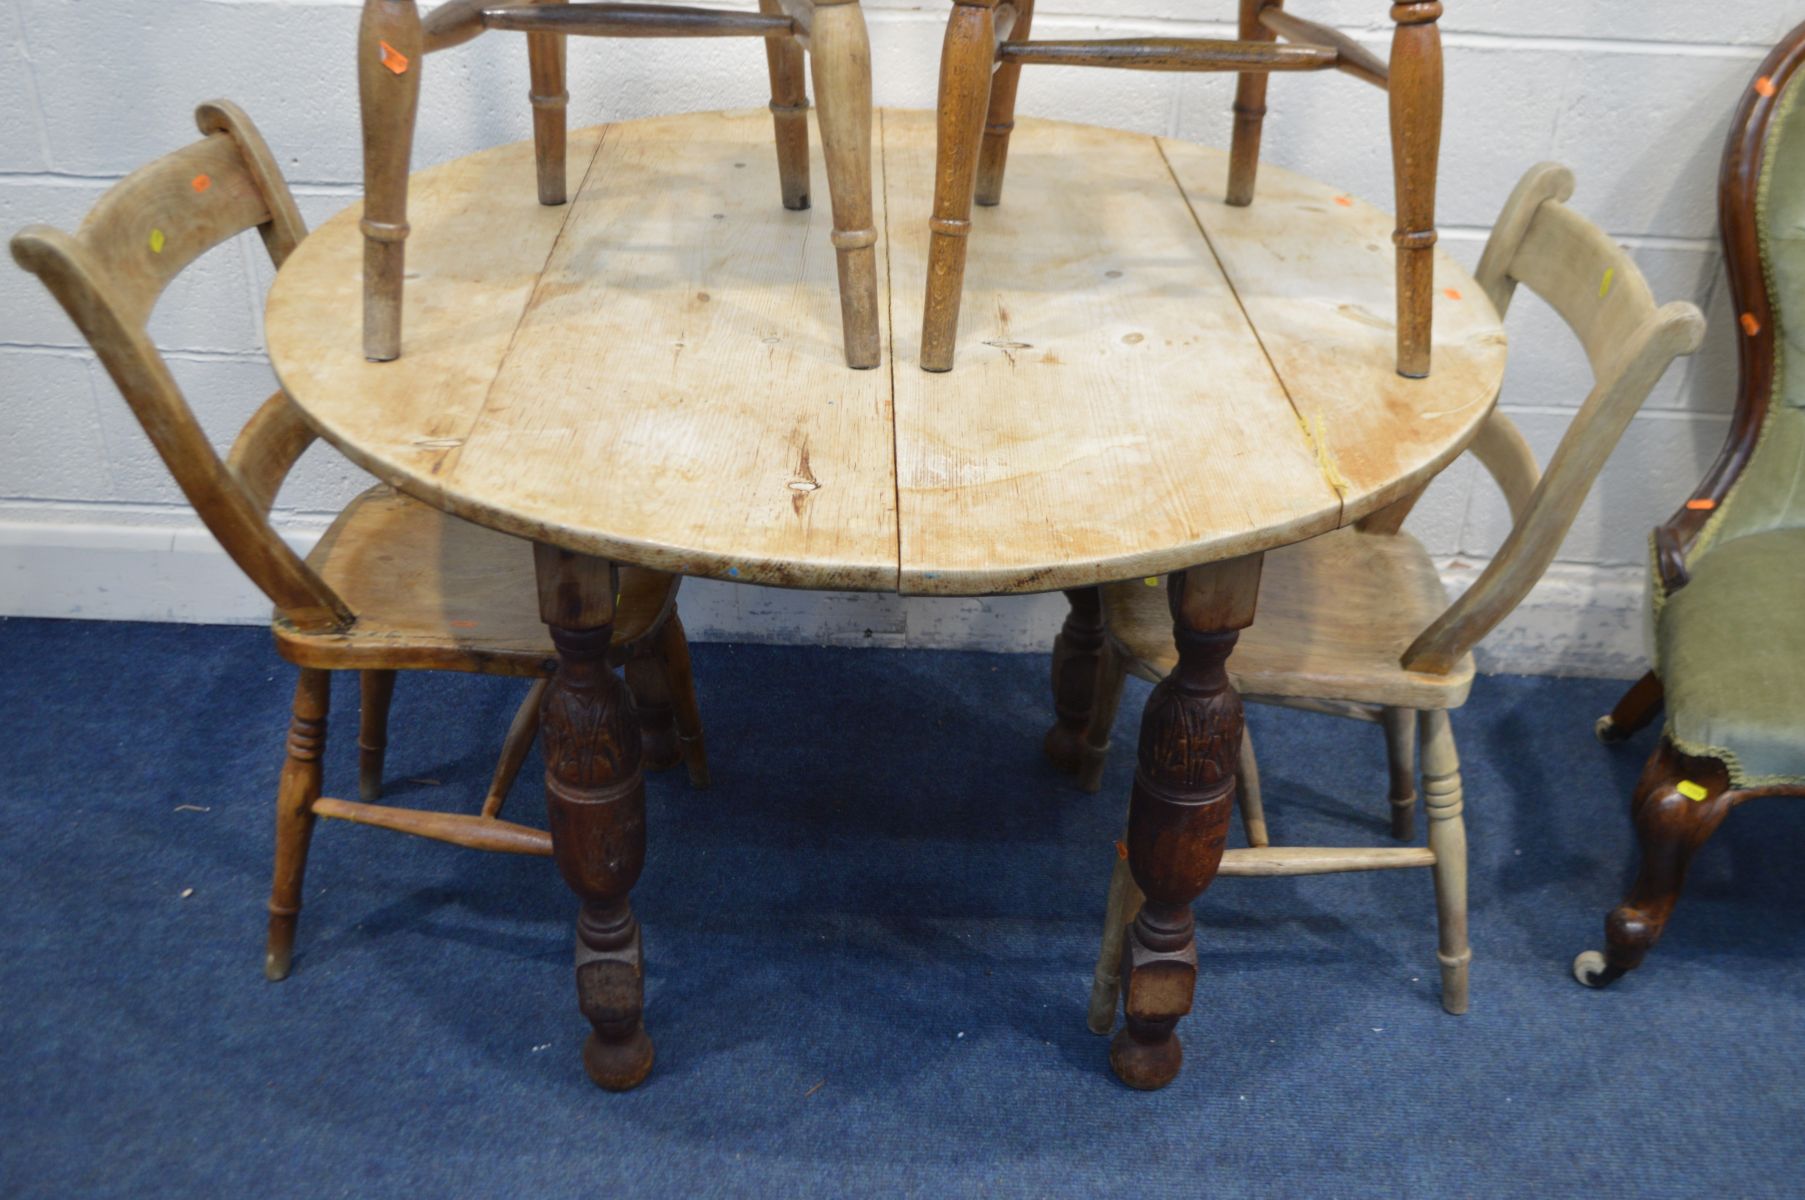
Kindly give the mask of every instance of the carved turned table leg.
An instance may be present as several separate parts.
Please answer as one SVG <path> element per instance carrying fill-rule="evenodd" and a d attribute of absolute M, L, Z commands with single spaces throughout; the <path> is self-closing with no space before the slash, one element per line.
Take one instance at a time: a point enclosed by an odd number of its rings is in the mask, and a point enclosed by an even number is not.
<path fill-rule="evenodd" d="M 1253 622 L 1261 562 L 1258 554 L 1173 574 L 1168 587 L 1180 659 L 1150 696 L 1141 725 L 1138 765 L 1131 795 L 1127 839 L 1129 869 L 1146 900 L 1124 943 L 1122 969 L 1125 1027 L 1112 1041 L 1109 1060 L 1116 1075 L 1129 1086 L 1149 1090 L 1166 1086 L 1178 1073 L 1183 1059 L 1175 1025 L 1191 1008 L 1196 972 L 1192 903 L 1212 882 L 1219 867 L 1235 795 L 1235 772 L 1243 731 L 1242 703 L 1229 682 L 1225 665 L 1240 630 Z"/>
<path fill-rule="evenodd" d="M 645 812 L 640 724 L 629 689 L 608 665 L 619 571 L 609 562 L 539 544 L 535 549 L 540 608 L 559 656 L 559 669 L 545 695 L 541 721 L 552 851 L 562 876 L 582 901 L 577 923 L 576 966 L 579 1008 L 594 1028 L 582 1051 L 585 1069 L 595 1084 L 610 1090 L 626 1090 L 643 1081 L 653 1065 L 653 1046 L 643 1026 L 643 961 L 640 932 L 627 900 L 645 858 Z"/>

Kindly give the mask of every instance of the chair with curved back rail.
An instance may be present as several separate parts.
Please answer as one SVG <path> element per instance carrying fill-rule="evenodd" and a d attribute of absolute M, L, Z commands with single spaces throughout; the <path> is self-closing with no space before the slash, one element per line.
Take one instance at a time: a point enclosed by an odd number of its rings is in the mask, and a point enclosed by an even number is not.
<path fill-rule="evenodd" d="M 1797 364 L 1805 348 L 1805 120 L 1805 25 L 1800 25 L 1761 64 L 1732 124 L 1720 177 L 1720 224 L 1737 324 L 1741 381 L 1726 447 L 1691 497 L 1652 537 L 1655 666 L 1596 727 L 1601 741 L 1621 741 L 1649 722 L 1665 703 L 1664 730 L 1639 779 L 1630 805 L 1642 855 L 1629 895 L 1605 919 L 1606 949 L 1581 953 L 1572 966 L 1579 982 L 1602 988 L 1640 965 L 1671 917 L 1693 857 L 1736 805 L 1761 796 L 1805 796 L 1805 372 Z"/>
<path fill-rule="evenodd" d="M 1000 204 L 1020 71 L 1028 63 L 1166 71 L 1239 73 L 1226 201 L 1240 207 L 1253 202 L 1269 73 L 1340 69 L 1389 93 L 1389 119 L 1397 218 L 1397 371 L 1407 377 L 1430 374 L 1436 176 L 1442 121 L 1442 53 L 1437 23 L 1444 6 L 1437 0 L 1402 0 L 1389 6 L 1395 28 L 1388 62 L 1340 31 L 1297 16 L 1283 8 L 1285 0 L 1240 0 L 1238 40 L 1163 37 L 1074 41 L 1029 41 L 1034 0 L 955 0 L 943 46 L 938 94 L 938 143 L 920 367 L 945 372 L 953 365 L 972 207 Z"/>
<path fill-rule="evenodd" d="M 604 37 L 753 37 L 765 39 L 782 203 L 792 210 L 809 208 L 808 100 L 803 79 L 805 49 L 813 80 L 833 215 L 845 359 L 850 368 L 873 368 L 881 361 L 871 163 L 871 79 L 869 38 L 858 0 L 760 0 L 758 12 L 692 8 L 646 3 L 567 3 L 548 0 L 448 0 L 422 20 L 414 0 L 364 0 L 358 54 L 366 189 L 365 355 L 384 362 L 400 356 L 409 163 L 425 55 L 465 43 L 491 28 L 527 33 L 539 203 L 550 206 L 566 203 L 566 40 L 569 35 Z"/>
<path fill-rule="evenodd" d="M 306 234 L 293 198 L 257 128 L 235 105 L 215 100 L 196 109 L 202 140 L 151 162 L 108 190 L 73 235 L 45 226 L 28 227 L 11 240 L 14 259 L 41 278 L 88 340 L 192 506 L 228 554 L 276 606 L 272 631 L 280 654 L 301 668 L 277 800 L 276 847 L 265 970 L 272 980 L 289 974 L 306 860 L 316 817 L 338 818 L 490 851 L 550 855 L 546 832 L 500 819 L 499 811 L 537 732 L 539 701 L 558 660 L 537 605 L 533 547 L 529 543 L 462 521 L 379 485 L 354 498 L 304 559 L 281 540 L 268 516 L 282 482 L 315 437 L 280 390 L 258 407 L 222 461 L 146 330 L 153 309 L 167 284 L 204 252 L 255 227 L 278 267 Z M 536 680 L 513 723 L 480 816 L 374 804 L 380 793 L 388 710 L 397 670 L 440 669 L 521 677 Z M 684 636 L 675 608 L 677 577 L 627 569 L 611 649 L 637 695 L 648 766 L 687 761 L 693 783 L 707 782 L 706 760 Z M 350 801 L 321 796 L 331 670 L 356 670 L 361 675 L 360 800 Z"/>
<path fill-rule="evenodd" d="M 1565 167 L 1544 163 L 1525 174 L 1498 219 L 1475 276 L 1501 314 L 1521 282 L 1546 300 L 1577 334 L 1592 367 L 1594 383 L 1544 473 L 1508 415 L 1492 410 L 1470 447 L 1505 492 L 1514 527 L 1479 579 L 1451 606 L 1425 547 L 1399 527 L 1417 497 L 1412 495 L 1356 525 L 1266 554 L 1256 615 L 1227 662 L 1228 673 L 1245 700 L 1331 713 L 1382 724 L 1391 758 L 1392 832 L 1402 841 L 1413 837 L 1415 738 L 1420 733 L 1428 830 L 1426 846 L 1332 848 L 1270 846 L 1252 745 L 1245 741 L 1238 771 L 1240 806 L 1249 847 L 1225 851 L 1220 875 L 1283 876 L 1413 867 L 1431 869 L 1438 913 L 1442 1004 L 1452 1014 L 1467 1011 L 1469 962 L 1463 794 L 1449 712 L 1463 704 L 1474 676 L 1471 648 L 1518 605 L 1551 563 L 1601 467 L 1640 405 L 1674 358 L 1698 349 L 1705 321 L 1693 304 L 1659 306 L 1627 252 L 1568 205 L 1574 179 Z M 1055 760 L 1075 768 L 1088 788 L 1098 785 L 1125 671 L 1162 686 L 1177 659 L 1165 590 L 1136 581 L 1105 586 L 1078 606 L 1067 626 L 1056 662 L 1060 720 L 1048 742 Z M 1140 892 L 1123 859 L 1110 884 L 1104 939 L 1093 986 L 1091 1028 L 1107 1034 L 1113 1021 L 1125 926 L 1139 908 Z M 1094 669 L 1095 693 L 1078 685 Z"/>

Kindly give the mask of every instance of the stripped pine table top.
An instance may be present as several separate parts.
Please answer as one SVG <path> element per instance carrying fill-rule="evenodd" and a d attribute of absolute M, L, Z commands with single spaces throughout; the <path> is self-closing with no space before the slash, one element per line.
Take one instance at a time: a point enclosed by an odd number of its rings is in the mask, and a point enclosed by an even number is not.
<path fill-rule="evenodd" d="M 412 185 L 402 357 L 384 364 L 362 358 L 359 206 L 315 230 L 280 270 L 266 310 L 269 351 L 284 388 L 326 440 L 388 483 L 471 521 L 584 552 L 689 575 L 795 587 L 964 595 L 1040 591 L 1145 576 L 1291 543 L 1348 524 L 1421 486 L 1464 448 L 1497 397 L 1506 341 L 1496 311 L 1460 265 L 1438 254 L 1432 376 L 1412 381 L 1394 373 L 1392 219 L 1375 208 L 1304 177 L 1265 165 L 1251 207 L 1223 205 L 1226 154 L 1181 141 L 1046 121 L 1017 122 L 1004 204 L 976 212 L 955 369 L 934 375 L 917 368 L 935 138 L 931 113 L 880 112 L 874 163 L 885 362 L 869 372 L 844 367 L 828 210 L 781 208 L 768 113 L 761 110 L 628 121 L 571 135 L 569 204 L 537 205 L 531 144 L 504 145 L 420 172 Z"/>

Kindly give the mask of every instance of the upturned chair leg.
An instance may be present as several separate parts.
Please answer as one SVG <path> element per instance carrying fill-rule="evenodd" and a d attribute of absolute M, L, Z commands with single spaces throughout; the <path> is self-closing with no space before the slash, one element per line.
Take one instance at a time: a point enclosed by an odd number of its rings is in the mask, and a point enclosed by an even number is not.
<path fill-rule="evenodd" d="M 995 0 L 957 0 L 949 20 L 941 60 L 937 106 L 937 157 L 921 347 L 921 368 L 930 371 L 949 371 L 953 364 L 975 181 L 975 170 L 992 81 Z"/>
<path fill-rule="evenodd" d="M 974 200 L 979 206 L 995 206 L 1000 202 L 1021 67 L 1018 62 L 1006 62 L 997 67 L 991 78 L 988 108 L 978 162 Z M 1033 0 L 1020 0 L 1008 40 L 1014 42 L 1028 40 L 1033 12 Z"/>
<path fill-rule="evenodd" d="M 1087 1024 L 1091 1031 L 1100 1036 L 1108 1036 L 1114 1028 L 1116 1008 L 1119 995 L 1122 952 L 1128 926 L 1138 914 L 1144 898 L 1134 881 L 1123 845 L 1118 845 L 1117 856 L 1109 884 L 1102 938 L 1094 974 Z"/>
<path fill-rule="evenodd" d="M 1606 951 L 1586 951 L 1577 957 L 1572 967 L 1578 982 L 1596 988 L 1605 986 L 1637 967 L 1660 938 L 1676 904 L 1695 853 L 1719 827 L 1733 805 L 1728 770 L 1719 759 L 1683 756 L 1664 737 L 1646 764 L 1631 802 L 1641 855 L 1639 871 L 1627 897 L 1605 919 Z"/>
<path fill-rule="evenodd" d="M 782 202 L 787 210 L 804 210 L 810 207 L 810 175 L 804 51 L 794 38 L 768 38 L 764 40 L 771 87 L 770 109 L 772 113 Z M 760 12 L 772 16 L 784 16 L 780 0 L 759 0 Z"/>
<path fill-rule="evenodd" d="M 492 819 L 498 817 L 522 766 L 528 756 L 539 731 L 539 712 L 550 680 L 542 678 L 534 681 L 511 723 L 504 742 L 491 783 L 481 811 L 482 817 Z"/>
<path fill-rule="evenodd" d="M 1268 829 L 1264 815 L 1259 770 L 1250 731 L 1244 728 L 1236 770 L 1236 780 L 1240 812 L 1246 837 L 1251 847 L 1264 847 L 1270 845 Z"/>
<path fill-rule="evenodd" d="M 677 611 L 673 608 L 660 635 L 660 652 L 666 670 L 678 738 L 691 784 L 696 789 L 708 788 L 711 782 L 702 722 L 686 635 Z"/>
<path fill-rule="evenodd" d="M 414 0 L 365 0 L 359 29 L 358 72 L 363 143 L 365 202 L 360 228 L 364 239 L 364 355 L 372 361 L 391 361 L 400 355 L 407 207 L 408 177 L 418 100 L 420 65 L 424 57 L 422 23 Z"/>
<path fill-rule="evenodd" d="M 1084 743 L 1077 774 L 1080 787 L 1091 794 L 1099 791 L 1112 743 L 1112 734 L 1125 684 L 1127 660 L 1105 638 L 1099 650 L 1099 667 L 1096 677 L 1096 692 L 1084 738 Z"/>
<path fill-rule="evenodd" d="M 1438 914 L 1439 936 L 1438 956 L 1442 981 L 1442 1005 L 1447 1012 L 1458 1015 L 1468 1011 L 1470 952 L 1468 937 L 1467 878 L 1467 842 L 1463 816 L 1463 794 L 1458 757 L 1447 711 L 1429 710 L 1420 713 L 1423 790 L 1429 826 L 1427 844 L 1436 857 L 1432 870 Z"/>
<path fill-rule="evenodd" d="M 845 354 L 848 366 L 859 369 L 877 367 L 881 357 L 878 311 L 871 158 L 871 64 L 868 34 L 862 11 L 856 0 L 816 0 L 809 55 L 833 215 L 832 243 L 836 249 Z"/>
<path fill-rule="evenodd" d="M 1389 791 L 1391 834 L 1397 841 L 1411 841 L 1414 836 L 1417 713 L 1412 709 L 1385 707 L 1380 715 L 1387 748 L 1390 784 Z"/>
<path fill-rule="evenodd" d="M 1251 203 L 1255 189 L 1269 75 L 1266 71 L 1240 72 L 1237 82 L 1228 179 L 1225 201 L 1229 206 L 1245 206 Z M 1257 19 L 1263 7 L 1280 7 L 1283 0 L 1240 0 L 1238 36 L 1240 40 L 1259 42 L 1275 40 L 1276 35 Z"/>
<path fill-rule="evenodd" d="M 397 673 L 392 670 L 365 670 L 360 672 L 359 795 L 362 801 L 372 803 L 380 799 L 386 751 L 387 724 Z"/>
<path fill-rule="evenodd" d="M 530 80 L 529 98 L 533 109 L 535 156 L 539 202 L 546 206 L 563 205 L 567 199 L 567 111 L 569 96 L 566 87 L 566 35 L 555 33 L 527 33 Z M 529 0 L 533 3 L 543 3 L 547 0 Z"/>
<path fill-rule="evenodd" d="M 1066 590 L 1070 608 L 1052 648 L 1051 680 L 1055 718 L 1043 741 L 1043 753 L 1055 768 L 1067 774 L 1081 772 L 1087 744 L 1087 734 L 1097 696 L 1098 675 L 1104 639 L 1100 590 L 1094 587 Z"/>
<path fill-rule="evenodd" d="M 277 801 L 275 858 L 264 974 L 271 981 L 285 980 L 290 971 L 307 856 L 314 825 L 313 805 L 321 795 L 321 757 L 324 751 L 330 695 L 330 674 L 323 669 L 302 669 L 297 683 Z"/>
<path fill-rule="evenodd" d="M 1390 57 L 1389 100 L 1397 224 L 1393 239 L 1397 249 L 1397 372 L 1404 377 L 1421 378 L 1430 373 L 1435 225 L 1436 182 L 1443 107 L 1443 63 L 1437 22 L 1444 8 L 1438 0 L 1405 0 L 1392 4 L 1391 15 L 1396 23 Z"/>
<path fill-rule="evenodd" d="M 682 760 L 666 667 L 658 645 L 648 637 L 625 662 L 624 672 L 627 684 L 633 695 L 641 730 L 645 769 L 661 772 L 676 765 Z"/>
<path fill-rule="evenodd" d="M 1631 685 L 1610 713 L 1599 718 L 1594 727 L 1595 736 L 1602 743 L 1609 744 L 1626 740 L 1651 722 L 1660 711 L 1664 700 L 1664 688 L 1658 676 L 1651 670 Z"/>

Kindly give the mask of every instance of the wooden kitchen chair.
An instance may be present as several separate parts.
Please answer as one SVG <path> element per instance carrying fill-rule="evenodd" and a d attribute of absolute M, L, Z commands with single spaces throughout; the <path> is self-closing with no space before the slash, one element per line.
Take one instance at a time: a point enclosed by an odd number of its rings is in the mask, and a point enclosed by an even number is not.
<path fill-rule="evenodd" d="M 1506 495 L 1515 523 L 1501 548 L 1474 585 L 1450 606 L 1427 550 L 1400 527 L 1414 495 L 1349 528 L 1265 554 L 1257 613 L 1227 662 L 1229 676 L 1246 699 L 1381 723 L 1391 757 L 1393 833 L 1406 840 L 1412 834 L 1414 733 L 1420 731 L 1428 833 L 1426 846 L 1339 848 L 1269 846 L 1252 746 L 1244 740 L 1238 791 L 1249 848 L 1225 851 L 1223 876 L 1277 876 L 1427 866 L 1435 877 L 1443 1006 L 1457 1015 L 1468 1005 L 1466 847 L 1458 760 L 1448 714 L 1465 701 L 1475 672 L 1470 649 L 1517 606 L 1553 559 L 1593 481 L 1641 403 L 1675 357 L 1698 349 L 1704 319 L 1691 303 L 1657 306 L 1632 258 L 1599 229 L 1566 205 L 1574 180 L 1566 168 L 1546 163 L 1528 172 L 1505 205 L 1475 275 L 1501 314 L 1520 282 L 1547 300 L 1575 331 L 1590 361 L 1595 382 L 1543 474 L 1510 418 L 1494 409 L 1471 447 Z M 1074 608 L 1060 656 L 1061 730 L 1050 738 L 1050 749 L 1068 745 L 1074 709 L 1087 721 L 1078 753 L 1064 756 L 1092 789 L 1098 783 L 1125 671 L 1168 687 L 1163 681 L 1177 660 L 1165 589 L 1136 581 L 1107 586 Z M 1140 893 L 1124 859 L 1116 864 L 1091 1004 L 1091 1029 L 1108 1034 L 1114 1013 L 1124 927 L 1139 908 Z M 1068 677 L 1097 666 L 1094 703 Z"/>
<path fill-rule="evenodd" d="M 306 234 L 291 194 L 262 138 L 236 105 L 215 100 L 195 111 L 203 139 L 138 169 L 103 195 L 73 236 L 41 225 L 22 230 L 10 242 L 15 260 L 42 279 L 92 346 L 196 512 L 228 553 L 276 606 L 272 628 L 279 653 L 301 668 L 277 801 L 276 853 L 266 963 L 268 978 L 281 980 L 289 971 L 306 859 L 315 817 L 338 818 L 485 850 L 550 855 L 547 833 L 499 819 L 500 807 L 537 733 L 537 702 L 558 660 L 538 607 L 532 545 L 463 521 L 378 485 L 351 501 L 304 560 L 286 545 L 267 518 L 281 483 L 315 436 L 279 390 L 257 409 L 223 461 L 199 424 L 146 328 L 166 284 L 204 252 L 255 226 L 278 267 Z M 387 713 L 397 670 L 440 669 L 527 677 L 538 681 L 515 719 L 480 817 L 378 805 Z M 706 760 L 683 632 L 675 611 L 676 576 L 627 569 L 612 648 L 638 693 L 649 767 L 687 761 L 693 783 L 706 783 Z M 321 797 L 321 779 L 331 672 L 361 672 L 360 801 Z"/>
<path fill-rule="evenodd" d="M 1172 71 L 1233 71 L 1239 73 L 1226 202 L 1241 207 L 1253 200 L 1269 72 L 1338 69 L 1388 91 L 1397 225 L 1397 371 L 1407 377 L 1424 377 L 1430 372 L 1435 190 L 1442 117 L 1442 57 L 1437 22 L 1444 6 L 1435 0 L 1402 0 L 1389 8 L 1395 27 L 1388 63 L 1337 30 L 1294 16 L 1282 7 L 1284 0 L 1240 0 L 1238 40 L 1155 38 L 1067 41 L 1028 41 L 1034 0 L 955 0 L 943 47 L 938 96 L 938 146 L 920 365 L 928 371 L 947 371 L 953 363 L 973 200 L 986 207 L 1000 202 L 1020 69 L 1030 63 Z"/>
<path fill-rule="evenodd" d="M 1655 666 L 1596 727 L 1601 741 L 1620 741 L 1651 721 L 1665 703 L 1665 726 L 1636 786 L 1630 806 L 1640 849 L 1640 868 L 1626 897 L 1604 918 L 1605 950 L 1580 953 L 1572 967 L 1580 983 L 1602 988 L 1640 965 L 1673 914 L 1692 858 L 1736 806 L 1761 796 L 1805 796 L 1805 372 L 1800 320 L 1805 310 L 1805 27 L 1801 24 L 1758 67 L 1733 121 L 1719 181 L 1720 224 L 1737 326 L 1740 379 L 1727 445 L 1698 488 L 1652 538 Z"/>
<path fill-rule="evenodd" d="M 871 69 L 867 28 L 857 0 L 760 0 L 758 13 L 641 3 L 564 3 L 547 0 L 448 0 L 422 21 L 415 0 L 364 0 L 358 52 L 365 172 L 364 350 L 371 361 L 399 358 L 409 166 L 424 55 L 467 42 L 490 28 L 527 33 L 539 203 L 556 206 L 566 202 L 566 37 L 755 37 L 765 39 L 782 202 L 793 211 L 809 208 L 808 100 L 803 79 L 804 50 L 812 72 L 832 208 L 846 362 L 853 368 L 873 368 L 880 360 L 871 161 Z"/>

